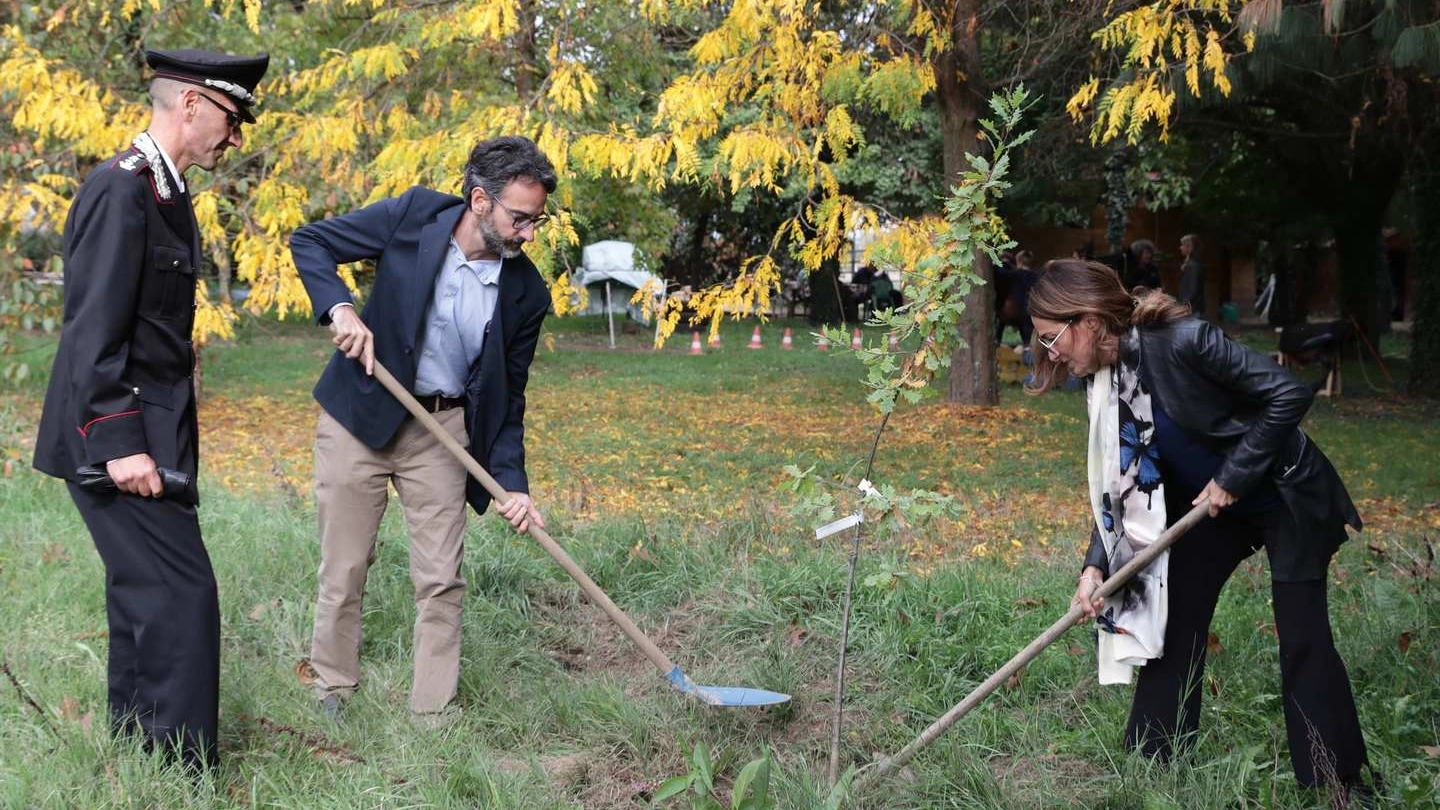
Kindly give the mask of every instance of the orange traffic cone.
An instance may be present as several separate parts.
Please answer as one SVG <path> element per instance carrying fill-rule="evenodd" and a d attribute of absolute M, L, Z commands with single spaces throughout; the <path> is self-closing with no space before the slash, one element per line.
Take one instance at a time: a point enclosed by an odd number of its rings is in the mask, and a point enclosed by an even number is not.
<path fill-rule="evenodd" d="M 719 332 L 717 331 L 709 335 L 708 344 L 711 348 L 721 348 L 721 340 Z"/>
<path fill-rule="evenodd" d="M 830 345 L 828 338 L 822 331 L 819 335 L 816 345 L 817 350 L 821 352 L 827 352 Z"/>
<path fill-rule="evenodd" d="M 793 349 L 792 329 L 787 327 L 784 331 L 782 338 L 781 347 L 784 350 L 789 350 Z"/>
<path fill-rule="evenodd" d="M 760 326 L 756 325 L 753 330 L 751 339 L 747 347 L 749 349 L 763 349 L 761 331 Z"/>
<path fill-rule="evenodd" d="M 697 331 L 692 332 L 692 339 L 689 353 L 692 355 L 701 355 L 703 352 L 700 338 L 698 330 Z"/>
<path fill-rule="evenodd" d="M 852 332 L 851 345 L 851 350 L 860 350 L 863 346 L 861 335 L 861 331 L 857 328 Z"/>

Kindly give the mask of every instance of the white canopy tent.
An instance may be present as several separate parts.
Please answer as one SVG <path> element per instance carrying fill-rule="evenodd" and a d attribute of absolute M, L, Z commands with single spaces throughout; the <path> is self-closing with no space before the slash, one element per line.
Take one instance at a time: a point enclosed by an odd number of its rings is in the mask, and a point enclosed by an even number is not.
<path fill-rule="evenodd" d="M 607 240 L 585 246 L 582 251 L 582 265 L 572 277 L 572 286 L 585 289 L 588 301 L 581 314 L 605 314 L 608 322 L 611 348 L 615 347 L 614 334 L 614 313 L 626 313 L 633 320 L 648 324 L 650 320 L 640 303 L 629 303 L 635 292 L 653 281 L 651 287 L 656 304 L 664 301 L 664 281 L 653 274 L 635 267 L 635 249 L 633 244 L 616 240 Z"/>

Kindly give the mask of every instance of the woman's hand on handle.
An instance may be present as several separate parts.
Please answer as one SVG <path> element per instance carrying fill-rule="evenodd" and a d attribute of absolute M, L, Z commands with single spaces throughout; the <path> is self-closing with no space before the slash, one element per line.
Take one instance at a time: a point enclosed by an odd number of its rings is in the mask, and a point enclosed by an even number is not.
<path fill-rule="evenodd" d="M 1077 584 L 1075 593 L 1071 602 L 1072 607 L 1079 606 L 1083 612 L 1081 623 L 1094 620 L 1103 606 L 1103 599 L 1094 596 L 1095 592 L 1099 589 L 1105 578 L 1100 569 L 1094 566 L 1087 566 L 1083 571 Z"/>
<path fill-rule="evenodd" d="M 1236 500 L 1235 496 L 1220 486 L 1212 479 L 1207 484 L 1200 494 L 1192 501 L 1192 505 L 1197 505 L 1209 498 L 1209 517 L 1217 517 L 1221 510 L 1233 504 Z"/>

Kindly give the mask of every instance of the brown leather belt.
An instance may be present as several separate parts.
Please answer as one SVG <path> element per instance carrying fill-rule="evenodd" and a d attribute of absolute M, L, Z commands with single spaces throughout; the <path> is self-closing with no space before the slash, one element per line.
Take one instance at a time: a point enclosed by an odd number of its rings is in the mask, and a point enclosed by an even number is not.
<path fill-rule="evenodd" d="M 415 398 L 426 411 L 433 413 L 464 406 L 465 402 L 464 397 L 449 397 L 439 394 L 431 394 L 427 395 L 415 395 Z"/>

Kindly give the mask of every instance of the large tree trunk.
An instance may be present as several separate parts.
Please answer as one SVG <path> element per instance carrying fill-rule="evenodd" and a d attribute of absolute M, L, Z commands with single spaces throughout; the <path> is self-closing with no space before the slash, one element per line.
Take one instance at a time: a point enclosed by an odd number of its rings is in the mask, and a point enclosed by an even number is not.
<path fill-rule="evenodd" d="M 1341 304 L 1344 314 L 1353 317 L 1370 340 L 1377 345 L 1379 336 L 1388 331 L 1391 300 L 1389 272 L 1385 260 L 1382 230 L 1389 209 L 1405 177 L 1406 152 L 1393 123 L 1387 131 L 1383 123 L 1367 119 L 1358 131 L 1355 142 L 1343 157 L 1345 171 L 1329 176 L 1330 224 L 1335 239 L 1341 274 Z M 1312 164 L 1304 170 L 1311 173 L 1323 171 Z"/>
<path fill-rule="evenodd" d="M 515 59 L 515 84 L 517 97 L 522 104 L 530 104 L 535 90 L 536 79 L 544 73 L 538 62 L 535 37 L 536 11 L 534 0 L 521 0 L 517 13 L 519 22 L 519 28 L 514 37 Z"/>
<path fill-rule="evenodd" d="M 1424 156 L 1414 164 L 1412 176 L 1416 236 L 1412 253 L 1415 276 L 1409 381 L 1408 390 L 1412 395 L 1440 399 L 1440 154 Z"/>
<path fill-rule="evenodd" d="M 1388 327 L 1389 299 L 1388 293 L 1388 271 L 1385 265 L 1381 232 L 1384 209 L 1358 205 L 1347 206 L 1331 222 L 1340 266 L 1342 314 L 1353 318 L 1372 344 Z"/>
<path fill-rule="evenodd" d="M 977 119 L 984 103 L 984 91 L 981 85 L 978 40 L 978 0 L 959 0 L 951 26 L 952 47 L 934 60 L 941 119 L 944 170 L 947 186 L 955 184 L 967 166 L 965 154 L 976 147 L 978 131 Z M 976 254 L 973 270 L 986 282 L 970 295 L 958 329 L 961 344 L 952 352 L 946 401 L 965 404 L 984 405 L 998 404 L 994 333 L 994 276 L 989 261 L 982 255 Z"/>

